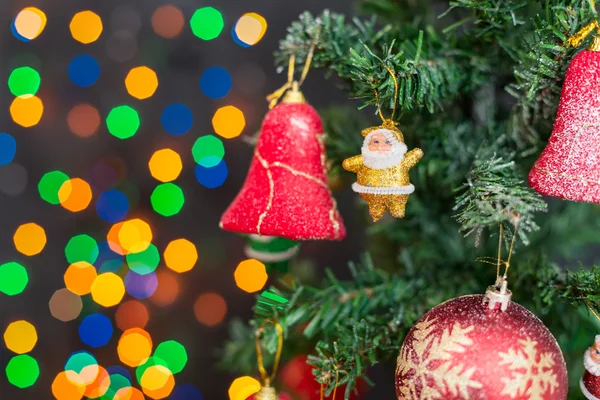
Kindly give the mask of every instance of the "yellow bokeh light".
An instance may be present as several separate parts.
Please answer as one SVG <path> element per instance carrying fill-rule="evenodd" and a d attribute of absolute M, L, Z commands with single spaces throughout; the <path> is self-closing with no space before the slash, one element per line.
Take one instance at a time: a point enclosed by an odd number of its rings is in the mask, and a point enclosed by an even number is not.
<path fill-rule="evenodd" d="M 175 180 L 180 174 L 182 170 L 182 161 L 180 155 L 173 150 L 168 148 L 156 151 L 152 156 L 149 162 L 149 167 L 151 175 L 156 179 L 162 182 L 169 182 Z"/>
<path fill-rule="evenodd" d="M 118 236 L 120 245 L 126 253 L 138 253 L 146 250 L 152 242 L 152 232 L 149 225 L 144 221 L 140 219 L 130 219 L 132 220 L 125 221 L 119 231 Z"/>
<path fill-rule="evenodd" d="M 19 320 L 11 323 L 4 332 L 4 340 L 7 348 L 12 351 L 18 354 L 22 354 L 30 352 L 36 345 L 38 338 L 35 327 L 30 323 L 23 320 Z"/>
<path fill-rule="evenodd" d="M 61 371 L 55 378 L 52 384 L 52 392 L 56 400 L 78 400 L 82 398 L 85 392 L 86 386 L 81 376 L 74 371 Z"/>
<path fill-rule="evenodd" d="M 41 34 L 45 27 L 47 22 L 47 18 L 44 12 L 34 7 L 27 7 L 22 10 L 19 13 L 15 18 L 14 23 L 15 30 L 19 35 L 28 40 L 32 40 L 36 38 Z"/>
<path fill-rule="evenodd" d="M 240 18 L 235 26 L 235 33 L 239 40 L 248 45 L 254 45 L 260 41 L 266 33 L 267 27 L 267 22 L 263 16 L 253 12 L 251 13 L 246 13 Z"/>
<path fill-rule="evenodd" d="M 125 286 L 122 278 L 114 273 L 110 272 L 98 275 L 91 286 L 91 295 L 93 300 L 97 303 L 105 307 L 111 307 L 119 304 L 125 294 Z"/>
<path fill-rule="evenodd" d="M 75 14 L 70 23 L 70 30 L 73 38 L 78 41 L 84 44 L 88 44 L 96 41 L 102 33 L 103 27 L 101 18 L 94 12 L 87 10 Z"/>
<path fill-rule="evenodd" d="M 181 273 L 191 270 L 195 265 L 198 259 L 198 254 L 194 244 L 186 239 L 177 239 L 170 242 L 167 246 L 164 252 L 164 259 L 167 267 L 176 272 Z"/>
<path fill-rule="evenodd" d="M 245 127 L 246 121 L 243 112 L 239 109 L 233 106 L 226 106 L 218 109 L 212 120 L 214 131 L 221 136 L 227 139 L 231 139 L 240 135 Z"/>
<path fill-rule="evenodd" d="M 268 279 L 268 276 L 265 265 L 259 261 L 254 259 L 248 259 L 239 264 L 234 273 L 236 284 L 239 288 L 249 293 L 253 293 L 262 289 L 265 285 Z"/>
<path fill-rule="evenodd" d="M 259 381 L 249 376 L 243 376 L 233 381 L 229 388 L 228 392 L 230 400 L 245 400 L 252 395 L 256 393 L 261 389 L 261 385 Z"/>
<path fill-rule="evenodd" d="M 16 97 L 13 101 L 10 107 L 10 113 L 13 121 L 17 124 L 27 128 L 32 127 L 38 124 L 42 117 L 44 109 L 43 103 L 39 97 L 35 96 L 24 96 L 22 97 Z"/>
<path fill-rule="evenodd" d="M 131 96 L 141 100 L 151 97 L 157 89 L 158 85 L 158 79 L 156 73 L 151 69 L 145 66 L 141 66 L 132 69 L 128 74 L 125 80 L 125 84 L 128 92 Z"/>
<path fill-rule="evenodd" d="M 90 186 L 87 182 L 80 178 L 73 178 L 64 182 L 59 189 L 58 196 L 61 206 L 72 212 L 77 212 L 85 210 L 89 205 L 92 199 L 92 191 Z"/>
<path fill-rule="evenodd" d="M 125 387 L 118 390 L 113 399 L 114 400 L 145 400 L 145 398 L 142 392 L 136 388 L 130 387 Z"/>
<path fill-rule="evenodd" d="M 164 366 L 160 365 L 154 365 L 147 368 L 144 372 L 140 381 L 143 391 L 145 394 L 153 399 L 162 399 L 168 397 L 174 388 L 175 382 L 172 372 Z"/>
<path fill-rule="evenodd" d="M 136 367 L 143 363 L 152 354 L 152 340 L 149 334 L 144 330 L 140 328 L 132 328 L 125 331 L 120 338 L 117 348 L 119 359 L 125 364 L 131 367 Z"/>
<path fill-rule="evenodd" d="M 27 223 L 18 227 L 13 237 L 14 244 L 17 250 L 24 255 L 31 256 L 39 254 L 45 247 L 47 240 L 45 230 L 40 226 L 34 223 Z"/>
<path fill-rule="evenodd" d="M 64 275 L 64 280 L 66 288 L 73 293 L 82 296 L 90 293 L 92 285 L 97 277 L 97 273 L 95 267 L 87 262 L 81 261 L 70 265 Z"/>

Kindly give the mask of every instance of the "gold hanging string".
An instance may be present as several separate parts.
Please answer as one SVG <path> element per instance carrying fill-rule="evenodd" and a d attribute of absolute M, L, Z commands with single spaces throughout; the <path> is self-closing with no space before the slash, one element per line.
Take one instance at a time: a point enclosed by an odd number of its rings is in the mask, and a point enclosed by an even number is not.
<path fill-rule="evenodd" d="M 320 26 L 319 26 L 309 49 L 301 76 L 299 81 L 294 81 L 294 77 L 296 56 L 295 54 L 291 54 L 288 64 L 288 71 L 287 82 L 282 86 L 266 97 L 267 101 L 269 101 L 269 109 L 272 109 L 279 101 L 284 94 L 290 89 L 294 88 L 296 83 L 297 87 L 299 87 L 303 84 L 310 69 L 310 67 L 314 55 L 314 51 L 318 42 L 320 34 Z"/>
<path fill-rule="evenodd" d="M 584 300 L 584 303 L 592 314 L 600 321 L 600 315 L 593 309 L 589 303 L 588 299 Z"/>
<path fill-rule="evenodd" d="M 385 118 L 382 112 L 382 106 L 380 102 L 379 92 L 377 88 L 374 89 L 376 101 L 377 106 L 379 115 L 382 120 L 383 124 L 390 124 L 395 125 L 394 121 L 394 117 L 397 109 L 397 105 L 399 93 L 399 84 L 395 72 L 384 64 L 381 65 L 388 71 L 394 82 L 394 103 L 391 116 L 389 119 Z"/>
<path fill-rule="evenodd" d="M 503 236 L 504 228 L 501 222 L 499 235 L 500 233 L 498 248 L 498 254 L 496 258 L 487 256 L 479 257 L 475 261 L 491 264 L 497 266 L 497 284 L 499 284 L 503 278 L 505 281 L 507 278 L 508 271 L 510 267 L 510 263 L 515 245 L 519 227 L 520 219 L 518 219 L 514 229 L 512 238 L 511 243 L 509 248 L 507 260 L 502 260 L 502 254 Z M 505 265 L 505 270 L 503 275 L 500 274 L 501 265 Z"/>
<path fill-rule="evenodd" d="M 260 341 L 260 337 L 263 330 L 264 326 L 258 329 L 255 335 L 255 340 L 257 355 L 257 361 L 258 367 L 263 383 L 264 387 L 269 387 L 271 382 L 273 381 L 277 372 L 280 362 L 283 345 L 283 329 L 280 324 L 275 321 L 271 319 L 265 319 L 265 321 L 274 325 L 277 331 L 278 337 L 278 345 L 275 356 L 272 373 L 269 375 L 264 366 L 262 350 Z"/>
<path fill-rule="evenodd" d="M 600 25 L 597 20 L 596 20 L 581 29 L 576 33 L 568 38 L 567 43 L 570 47 L 577 47 L 595 30 L 600 29 Z"/>
<path fill-rule="evenodd" d="M 499 240 L 498 250 L 497 265 L 497 282 L 500 280 L 501 276 L 500 277 L 501 257 L 502 248 L 503 232 L 503 225 L 504 224 L 500 223 Z"/>
<path fill-rule="evenodd" d="M 337 365 L 334 364 L 334 368 L 336 373 L 336 379 L 334 389 L 332 395 L 332 399 L 336 400 L 337 386 L 338 388 L 339 378 L 339 373 L 337 369 Z M 324 395 L 325 397 L 325 384 L 321 382 L 320 395 L 320 400 L 325 400 Z"/>
<path fill-rule="evenodd" d="M 515 246 L 516 240 L 518 233 L 520 218 L 516 222 L 508 254 L 508 257 L 505 263 L 505 270 L 503 278 L 505 279 L 507 278 L 507 274 L 511 264 L 510 263 L 513 252 Z"/>

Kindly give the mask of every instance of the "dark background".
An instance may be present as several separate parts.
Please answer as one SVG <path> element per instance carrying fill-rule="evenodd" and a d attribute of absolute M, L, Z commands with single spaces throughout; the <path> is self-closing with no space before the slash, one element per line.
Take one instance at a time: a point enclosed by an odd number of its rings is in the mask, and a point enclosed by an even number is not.
<path fill-rule="evenodd" d="M 18 261 L 27 267 L 31 280 L 24 293 L 14 297 L 0 296 L 0 327 L 3 331 L 12 320 L 25 319 L 36 325 L 40 341 L 30 354 L 40 362 L 41 376 L 32 388 L 20 390 L 9 384 L 3 370 L 0 374 L 0 398 L 5 399 L 51 399 L 50 384 L 72 352 L 86 348 L 77 335 L 78 321 L 86 314 L 99 311 L 113 318 L 115 309 L 103 309 L 84 299 L 84 310 L 78 320 L 65 323 L 50 316 L 48 302 L 53 293 L 64 286 L 63 275 L 68 266 L 63 248 L 72 236 L 86 232 L 101 242 L 110 226 L 96 215 L 94 205 L 98 192 L 85 212 L 73 213 L 41 201 L 36 185 L 45 172 L 60 169 L 71 176 L 84 178 L 98 162 L 110 156 L 121 159 L 126 168 L 126 181 L 138 189 L 140 202 L 128 217 L 139 216 L 150 222 L 154 233 L 154 242 L 161 252 L 171 239 L 182 237 L 192 240 L 198 248 L 200 259 L 194 270 L 180 277 L 180 295 L 172 306 L 161 309 L 145 301 L 151 313 L 147 328 L 155 343 L 173 338 L 185 344 L 191 359 L 182 373 L 176 376 L 177 383 L 191 383 L 199 388 L 205 399 L 227 399 L 227 387 L 236 376 L 217 370 L 218 351 L 228 334 L 228 321 L 234 317 L 249 318 L 254 297 L 236 288 L 233 275 L 237 263 L 244 259 L 242 238 L 218 229 L 219 217 L 242 185 L 251 156 L 251 149 L 241 137 L 225 141 L 229 177 L 222 187 L 210 190 L 200 186 L 195 179 L 191 148 L 197 137 L 212 133 L 211 117 L 221 105 L 234 105 L 244 112 L 247 123 L 243 136 L 250 136 L 257 132 L 267 107 L 265 96 L 283 83 L 285 78 L 275 72 L 272 55 L 288 26 L 304 10 L 318 12 L 325 8 L 351 14 L 354 2 L 347 0 L 286 0 L 170 1 L 184 12 L 186 23 L 183 33 L 176 39 L 163 39 L 153 32 L 150 19 L 155 9 L 168 2 L 155 0 L 121 1 L 45 0 L 4 1 L 0 21 L 0 130 L 12 134 L 17 140 L 17 152 L 14 162 L 25 169 L 28 177 L 26 190 L 16 197 L 0 192 L 0 263 Z M 326 265 L 344 277 L 346 261 L 358 259 L 364 233 L 353 207 L 355 197 L 347 189 L 336 195 L 349 235 L 343 242 L 314 242 L 303 245 L 300 258 L 313 260 L 318 275 Z M 148 172 L 147 162 L 154 151 L 165 147 L 174 148 L 183 157 L 184 171 L 176 182 L 185 191 L 186 203 L 181 213 L 166 219 L 151 210 L 149 197 L 157 183 Z M 133 105 L 140 113 L 142 124 L 136 136 L 123 142 L 108 134 L 104 122 L 93 137 L 81 138 L 69 132 L 66 120 L 67 112 L 81 101 L 96 105 L 103 120 L 112 107 L 123 104 Z M 13 98 L 6 85 L 10 71 L 21 65 L 30 65 L 39 71 L 43 81 L 38 96 L 44 101 L 45 111 L 41 122 L 33 128 L 25 129 L 13 123 L 8 110 Z M 137 53 L 130 61 L 116 62 L 107 55 L 106 44 L 113 32 L 135 28 L 135 21 L 124 23 L 115 17 L 124 7 L 136 12 L 141 23 L 139 31 L 132 33 L 137 39 Z M 10 21 L 25 6 L 37 6 L 46 13 L 49 22 L 41 36 L 28 43 L 19 42 L 10 32 Z M 217 40 L 205 42 L 193 36 L 187 22 L 195 9 L 210 5 L 222 10 L 226 23 L 225 28 Z M 242 48 L 232 40 L 230 32 L 235 21 L 246 12 L 256 12 L 267 18 L 268 30 L 261 42 L 251 48 Z M 213 329 L 196 322 L 192 308 L 197 295 L 209 291 L 217 292 L 225 298 L 228 308 L 226 320 Z M 127 71 L 138 65 L 148 65 L 158 73 L 159 89 L 151 99 L 138 101 L 127 94 L 123 81 Z M 68 25 L 75 12 L 89 9 L 102 16 L 104 31 L 97 42 L 83 46 L 71 38 Z M 14 249 L 12 236 L 18 226 L 28 222 L 36 222 L 46 229 L 48 242 L 42 253 L 32 257 L 23 256 Z M 347 102 L 346 97 L 318 71 L 312 71 L 303 88 L 308 101 L 317 108 Z M 175 138 L 162 130 L 159 117 L 165 105 L 182 102 L 192 109 L 195 118 L 192 131 Z M 68 79 L 67 66 L 73 57 L 85 52 L 97 58 L 101 67 L 100 80 L 90 88 L 78 88 Z M 201 73 L 211 66 L 222 66 L 232 74 L 233 88 L 224 99 L 212 100 L 202 93 L 198 84 Z M 393 366 L 377 368 L 373 375 L 378 384 L 365 399 L 393 398 Z M 93 352 L 102 366 L 119 364 L 116 349 L 119 332 L 116 328 L 109 344 Z M 0 368 L 4 369 L 12 353 L 0 345 Z"/>

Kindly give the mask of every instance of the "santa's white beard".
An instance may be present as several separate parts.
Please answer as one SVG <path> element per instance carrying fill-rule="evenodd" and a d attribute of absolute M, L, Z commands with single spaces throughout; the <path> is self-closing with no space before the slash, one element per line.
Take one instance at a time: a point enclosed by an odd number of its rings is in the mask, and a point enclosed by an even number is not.
<path fill-rule="evenodd" d="M 585 353 L 584 358 L 584 365 L 586 370 L 591 374 L 595 376 L 600 376 L 600 364 L 596 363 L 591 357 L 589 348 Z"/>
<path fill-rule="evenodd" d="M 366 167 L 377 170 L 383 170 L 392 167 L 401 163 L 406 152 L 406 147 L 403 143 L 393 144 L 391 151 L 384 153 L 369 150 L 367 146 L 363 146 L 362 151 L 362 157 L 363 163 Z"/>

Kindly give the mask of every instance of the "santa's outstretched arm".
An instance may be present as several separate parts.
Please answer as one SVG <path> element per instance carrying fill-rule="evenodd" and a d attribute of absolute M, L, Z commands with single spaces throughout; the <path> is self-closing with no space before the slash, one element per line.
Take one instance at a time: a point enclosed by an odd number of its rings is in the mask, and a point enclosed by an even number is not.
<path fill-rule="evenodd" d="M 363 164 L 362 157 L 362 155 L 358 155 L 344 160 L 342 166 L 345 170 L 352 172 L 357 172 Z"/>
<path fill-rule="evenodd" d="M 402 162 L 403 164 L 409 168 L 413 167 L 416 163 L 418 163 L 421 158 L 423 157 L 424 153 L 421 149 L 417 148 L 415 148 L 406 154 Z"/>

